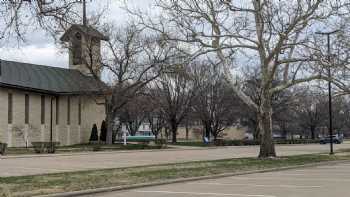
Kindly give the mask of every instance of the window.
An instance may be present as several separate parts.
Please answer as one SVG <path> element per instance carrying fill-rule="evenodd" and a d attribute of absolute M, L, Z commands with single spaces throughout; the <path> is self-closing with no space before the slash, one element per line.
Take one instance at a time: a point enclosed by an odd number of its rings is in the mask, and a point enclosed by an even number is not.
<path fill-rule="evenodd" d="M 69 95 L 67 98 L 67 124 L 70 125 L 70 107 L 71 101 Z"/>
<path fill-rule="evenodd" d="M 13 122 L 13 97 L 12 93 L 8 93 L 8 124 L 12 124 Z"/>
<path fill-rule="evenodd" d="M 25 94 L 25 124 L 29 124 L 29 95 L 27 94 Z"/>
<path fill-rule="evenodd" d="M 41 97 L 41 124 L 45 124 L 45 97 L 43 94 Z"/>
<path fill-rule="evenodd" d="M 81 97 L 79 97 L 78 111 L 78 124 L 81 125 L 81 105 L 82 105 L 81 101 Z"/>
<path fill-rule="evenodd" d="M 56 100 L 56 125 L 60 124 L 59 123 L 59 98 L 57 95 Z"/>

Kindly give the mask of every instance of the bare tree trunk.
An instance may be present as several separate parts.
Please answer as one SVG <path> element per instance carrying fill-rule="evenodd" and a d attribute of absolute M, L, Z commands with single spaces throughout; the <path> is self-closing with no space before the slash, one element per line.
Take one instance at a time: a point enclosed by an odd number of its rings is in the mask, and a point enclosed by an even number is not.
<path fill-rule="evenodd" d="M 315 127 L 313 126 L 310 127 L 311 135 L 311 139 L 315 139 Z"/>
<path fill-rule="evenodd" d="M 166 140 L 169 140 L 169 130 L 167 126 L 164 130 L 164 135 L 165 133 Z"/>
<path fill-rule="evenodd" d="M 158 140 L 158 134 L 159 136 L 158 132 L 155 136 L 154 134 L 155 138 L 155 141 L 157 144 Z"/>
<path fill-rule="evenodd" d="M 187 123 L 186 124 L 186 141 L 188 141 L 189 137 L 189 127 Z"/>
<path fill-rule="evenodd" d="M 205 133 L 205 137 L 207 137 L 208 141 L 210 141 L 211 127 L 211 126 L 208 122 L 206 125 Z"/>
<path fill-rule="evenodd" d="M 114 123 L 113 119 L 113 115 L 110 111 L 112 110 L 108 109 L 107 114 L 106 120 L 107 124 L 107 129 L 106 144 L 113 144 L 113 121 Z"/>
<path fill-rule="evenodd" d="M 214 142 L 216 142 L 217 141 L 218 133 L 216 132 L 214 133 L 213 134 Z"/>
<path fill-rule="evenodd" d="M 276 157 L 275 147 L 274 144 L 272 134 L 272 114 L 271 97 L 267 89 L 263 92 L 261 105 L 259 108 L 258 116 L 259 128 L 261 135 L 261 141 L 259 157 L 260 158 Z"/>
<path fill-rule="evenodd" d="M 137 124 L 139 123 L 130 122 L 126 124 L 129 124 L 129 131 L 131 136 L 135 136 L 137 134 L 138 128 L 136 125 L 133 124 Z"/>
<path fill-rule="evenodd" d="M 172 143 L 176 143 L 177 141 L 177 124 L 174 122 L 172 122 L 171 125 L 172 139 Z"/>
<path fill-rule="evenodd" d="M 254 121 L 255 125 L 254 123 L 254 129 L 253 134 L 254 140 L 260 140 L 261 138 L 261 134 L 259 128 L 258 118 L 257 115 L 258 117 L 257 113 L 255 116 L 256 116 L 256 121 Z"/>

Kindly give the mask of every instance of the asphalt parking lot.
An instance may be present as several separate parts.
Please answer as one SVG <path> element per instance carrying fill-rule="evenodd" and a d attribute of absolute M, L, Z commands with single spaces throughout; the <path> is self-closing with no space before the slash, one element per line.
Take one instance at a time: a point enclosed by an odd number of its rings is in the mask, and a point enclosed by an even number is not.
<path fill-rule="evenodd" d="M 246 197 L 334 197 L 350 197 L 350 163 L 344 163 L 331 166 L 321 166 L 310 168 L 298 169 L 275 172 L 264 173 L 245 175 L 215 179 L 211 179 L 199 181 L 143 188 L 128 191 L 107 193 L 92 196 L 101 197 L 190 197 L 194 196 L 217 197 L 223 196 Z"/>

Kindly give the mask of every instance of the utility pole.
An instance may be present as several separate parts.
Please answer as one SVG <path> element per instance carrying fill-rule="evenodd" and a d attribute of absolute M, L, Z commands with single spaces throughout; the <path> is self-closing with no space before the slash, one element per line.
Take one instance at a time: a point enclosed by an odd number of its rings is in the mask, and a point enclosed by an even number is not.
<path fill-rule="evenodd" d="M 318 34 L 327 36 L 327 56 L 328 64 L 328 79 L 329 77 L 328 84 L 328 98 L 329 116 L 329 126 L 330 144 L 330 155 L 332 155 L 334 154 L 333 147 L 333 123 L 332 104 L 332 95 L 331 88 L 332 88 L 330 79 L 331 77 L 331 53 L 330 40 L 330 36 L 338 32 L 338 30 L 334 30 L 336 31 L 324 32 L 315 32 Z"/>

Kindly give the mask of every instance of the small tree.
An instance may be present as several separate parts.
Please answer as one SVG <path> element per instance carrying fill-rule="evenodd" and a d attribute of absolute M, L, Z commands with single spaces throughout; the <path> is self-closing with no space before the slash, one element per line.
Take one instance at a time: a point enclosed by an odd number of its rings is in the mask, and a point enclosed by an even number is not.
<path fill-rule="evenodd" d="M 101 125 L 100 142 L 101 141 L 106 142 L 107 130 L 106 122 L 104 120 Z"/>
<path fill-rule="evenodd" d="M 92 141 L 98 141 L 98 133 L 97 126 L 95 123 L 92 128 L 90 139 L 90 143 Z"/>

